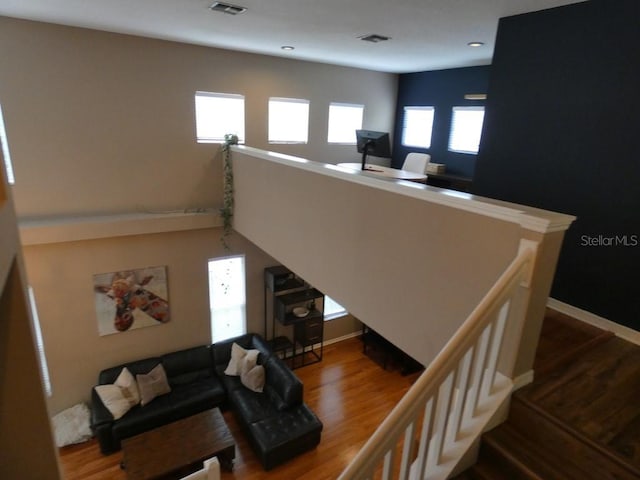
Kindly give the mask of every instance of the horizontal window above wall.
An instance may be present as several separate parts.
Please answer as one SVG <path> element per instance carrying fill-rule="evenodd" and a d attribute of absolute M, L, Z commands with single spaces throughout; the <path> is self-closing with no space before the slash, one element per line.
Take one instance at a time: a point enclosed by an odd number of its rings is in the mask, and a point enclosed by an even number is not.
<path fill-rule="evenodd" d="M 309 117 L 309 100 L 288 98 L 281 98 L 271 97 L 269 102 L 268 139 L 269 143 L 281 143 L 304 144 L 308 143 Z"/>
<path fill-rule="evenodd" d="M 334 103 L 332 102 L 329 107 L 328 132 L 328 143 L 339 144 L 354 145 L 357 143 L 355 131 L 361 129 L 363 124 L 364 109 L 364 105 L 349 104 L 343 103 Z"/>
<path fill-rule="evenodd" d="M 448 149 L 453 152 L 469 154 L 478 154 L 484 116 L 484 106 L 470 106 L 468 107 L 453 107 L 452 112 L 452 119 L 450 132 Z"/>
<path fill-rule="evenodd" d="M 195 95 L 196 131 L 197 143 L 223 143 L 226 134 L 237 134 L 239 143 L 245 143 L 245 99 L 243 95 L 224 93 L 218 93 L 198 91 Z"/>
<path fill-rule="evenodd" d="M 433 106 L 404 106 L 402 134 L 402 145 L 411 147 L 428 148 L 431 146 L 431 142 L 435 110 Z"/>

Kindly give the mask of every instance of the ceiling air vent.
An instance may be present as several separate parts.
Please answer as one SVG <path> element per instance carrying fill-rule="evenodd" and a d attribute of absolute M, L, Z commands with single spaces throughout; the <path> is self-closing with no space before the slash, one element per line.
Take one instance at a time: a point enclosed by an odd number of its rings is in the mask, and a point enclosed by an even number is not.
<path fill-rule="evenodd" d="M 247 11 L 246 7 L 239 6 L 221 2 L 214 2 L 209 8 L 214 11 L 225 13 L 233 15 L 241 14 Z"/>
<path fill-rule="evenodd" d="M 389 40 L 392 38 L 387 36 L 376 34 L 368 34 L 358 37 L 358 38 L 364 41 L 365 41 L 373 43 L 377 43 Z"/>

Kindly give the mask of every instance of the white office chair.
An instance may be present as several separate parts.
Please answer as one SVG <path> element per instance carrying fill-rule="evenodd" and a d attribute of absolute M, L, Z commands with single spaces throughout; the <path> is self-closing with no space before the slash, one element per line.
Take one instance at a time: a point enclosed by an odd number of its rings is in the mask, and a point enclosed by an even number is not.
<path fill-rule="evenodd" d="M 431 157 L 429 154 L 423 153 L 409 152 L 406 157 L 401 170 L 407 170 L 415 173 L 424 174 L 426 173 L 426 169 Z"/>

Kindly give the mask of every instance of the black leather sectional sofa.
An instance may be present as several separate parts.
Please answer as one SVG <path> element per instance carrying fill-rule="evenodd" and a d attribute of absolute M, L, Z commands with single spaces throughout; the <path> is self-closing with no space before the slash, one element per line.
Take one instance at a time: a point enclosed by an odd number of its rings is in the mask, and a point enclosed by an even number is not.
<path fill-rule="evenodd" d="M 161 362 L 166 374 L 172 392 L 157 397 L 145 406 L 136 405 L 117 421 L 105 406 L 94 388 L 92 392 L 91 427 L 98 440 L 102 453 L 108 454 L 119 450 L 121 440 L 168 423 L 214 407 L 231 408 L 254 450 L 266 470 L 270 469 L 319 444 L 323 424 L 303 401 L 303 384 L 285 363 L 273 353 L 263 338 L 256 334 L 248 334 L 212 345 L 206 345 L 132 362 L 103 370 L 99 375 L 98 385 L 113 384 L 124 367 L 134 374 L 145 374 Z M 246 349 L 256 349 L 260 351 L 257 362 L 265 368 L 265 385 L 262 393 L 251 391 L 242 384 L 239 377 L 225 375 L 224 371 L 231 357 L 232 346 L 234 342 Z"/>

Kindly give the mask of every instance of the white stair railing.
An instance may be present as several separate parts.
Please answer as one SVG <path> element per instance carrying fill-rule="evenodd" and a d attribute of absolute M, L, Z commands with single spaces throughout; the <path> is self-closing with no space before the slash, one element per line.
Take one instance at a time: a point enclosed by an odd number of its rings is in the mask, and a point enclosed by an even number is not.
<path fill-rule="evenodd" d="M 503 351 L 502 342 L 507 325 L 521 331 L 525 308 L 516 315 L 511 311 L 523 282 L 527 282 L 534 256 L 533 249 L 526 248 L 521 251 L 454 335 L 374 433 L 339 477 L 340 480 L 366 480 L 376 478 L 391 480 L 446 479 L 482 432 L 497 410 L 510 395 L 514 383 L 496 370 Z"/>

